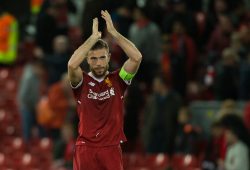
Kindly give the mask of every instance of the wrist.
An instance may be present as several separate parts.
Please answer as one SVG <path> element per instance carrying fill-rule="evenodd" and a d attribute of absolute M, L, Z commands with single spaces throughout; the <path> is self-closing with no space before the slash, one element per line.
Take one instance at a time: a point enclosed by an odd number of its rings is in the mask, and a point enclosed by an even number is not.
<path fill-rule="evenodd" d="M 116 38 L 119 34 L 117 30 L 114 30 L 109 33 L 113 36 L 112 37 Z"/>
<path fill-rule="evenodd" d="M 97 41 L 99 38 L 100 37 L 94 34 L 93 33 L 90 37 L 91 42 L 92 41 L 97 42 Z"/>

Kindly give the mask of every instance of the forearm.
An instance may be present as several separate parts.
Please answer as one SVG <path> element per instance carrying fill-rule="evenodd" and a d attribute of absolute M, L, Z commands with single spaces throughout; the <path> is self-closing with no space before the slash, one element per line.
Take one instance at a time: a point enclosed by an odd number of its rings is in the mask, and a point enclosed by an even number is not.
<path fill-rule="evenodd" d="M 79 48 L 75 50 L 75 51 L 71 57 L 68 63 L 68 66 L 73 69 L 77 69 L 83 61 L 87 56 L 88 51 L 90 50 L 92 46 L 96 43 L 98 39 L 93 36 L 90 36 Z"/>
<path fill-rule="evenodd" d="M 118 32 L 117 31 L 113 31 L 111 34 L 114 39 L 115 39 L 118 44 L 123 50 L 130 59 L 137 62 L 140 62 L 142 58 L 142 56 L 140 52 L 131 41 L 130 41 Z"/>

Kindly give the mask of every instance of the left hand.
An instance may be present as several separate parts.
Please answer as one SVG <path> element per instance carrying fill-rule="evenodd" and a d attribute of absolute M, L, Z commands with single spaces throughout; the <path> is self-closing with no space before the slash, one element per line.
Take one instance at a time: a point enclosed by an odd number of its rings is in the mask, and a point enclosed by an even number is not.
<path fill-rule="evenodd" d="M 101 32 L 98 31 L 98 19 L 96 18 L 93 19 L 92 34 L 92 38 L 93 36 L 96 40 L 97 39 L 101 38 Z"/>
<path fill-rule="evenodd" d="M 115 26 L 114 28 L 113 22 L 110 15 L 107 10 L 104 11 L 103 9 L 101 12 L 101 17 L 105 20 L 107 28 L 107 31 L 111 34 L 115 33 L 116 31 Z"/>

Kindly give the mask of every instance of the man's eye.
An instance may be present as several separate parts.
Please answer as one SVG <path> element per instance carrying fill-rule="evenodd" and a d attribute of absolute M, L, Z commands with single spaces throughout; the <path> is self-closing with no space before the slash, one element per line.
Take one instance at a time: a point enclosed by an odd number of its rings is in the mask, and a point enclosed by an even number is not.
<path fill-rule="evenodd" d="M 97 57 L 91 57 L 91 60 L 97 60 Z"/>
<path fill-rule="evenodd" d="M 107 57 L 105 56 L 101 56 L 100 59 L 103 60 Z"/>

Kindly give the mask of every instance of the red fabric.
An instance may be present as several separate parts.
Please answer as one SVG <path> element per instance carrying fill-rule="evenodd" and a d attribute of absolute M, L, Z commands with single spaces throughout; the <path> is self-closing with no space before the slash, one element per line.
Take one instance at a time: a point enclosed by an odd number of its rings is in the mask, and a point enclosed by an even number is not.
<path fill-rule="evenodd" d="M 61 2 L 63 3 L 59 2 L 56 2 L 54 3 L 58 5 L 58 8 L 56 9 L 58 13 L 57 18 L 57 24 L 60 26 L 67 26 L 68 22 L 68 16 L 69 10 L 68 12 L 67 2 Z"/>
<path fill-rule="evenodd" d="M 43 0 L 31 0 L 31 7 L 33 8 L 37 7 L 41 7 L 43 3 Z"/>
<path fill-rule="evenodd" d="M 73 139 L 67 143 L 64 153 L 64 160 L 67 161 L 72 161 L 73 156 L 74 152 L 75 142 Z"/>
<path fill-rule="evenodd" d="M 89 147 L 85 145 L 76 145 L 73 163 L 73 170 L 105 170 L 103 169 L 112 170 L 123 170 L 122 159 L 122 154 L 120 145 L 111 146 L 107 147 Z"/>
<path fill-rule="evenodd" d="M 243 120 L 245 125 L 249 131 L 250 133 L 250 102 L 248 102 L 245 107 L 243 116 Z"/>
<path fill-rule="evenodd" d="M 0 15 L 0 29 L 1 27 L 0 32 L 0 50 L 1 52 L 5 52 L 7 51 L 9 47 L 9 43 L 8 43 L 11 32 L 11 28 L 10 30 L 11 25 L 15 20 L 12 15 L 7 14 L 3 14 L 5 15 Z"/>
<path fill-rule="evenodd" d="M 170 57 L 168 53 L 163 53 L 161 59 L 162 57 L 161 62 L 161 69 L 163 73 L 164 77 L 165 75 L 167 79 L 170 80 L 171 80 L 171 68 Z"/>
<path fill-rule="evenodd" d="M 212 140 L 212 145 L 211 149 L 212 155 L 211 155 L 212 157 L 211 158 L 215 160 L 213 161 L 218 161 L 216 160 L 220 159 L 224 160 L 225 159 L 226 151 L 227 148 L 226 147 L 225 135 L 224 134 L 218 137 L 214 137 Z"/>
<path fill-rule="evenodd" d="M 65 94 L 62 83 L 58 82 L 60 83 L 56 83 L 50 87 L 48 94 L 50 104 L 52 109 L 57 112 L 59 113 L 62 112 L 67 112 L 67 111 L 69 107 L 68 99 L 66 95 Z"/>
<path fill-rule="evenodd" d="M 77 101 L 77 110 L 79 118 L 79 130 L 78 128 L 79 135 L 77 140 L 89 146 L 105 146 L 116 145 L 120 143 L 120 141 L 127 141 L 123 131 L 123 98 L 127 85 L 119 76 L 119 71 L 114 71 L 116 72 L 111 73 L 106 76 L 104 81 L 100 82 L 100 83 L 85 73 L 83 73 L 83 82 L 81 86 L 73 90 L 75 97 Z"/>
<path fill-rule="evenodd" d="M 225 134 L 223 134 L 219 139 L 218 137 L 218 142 L 217 140 L 219 147 L 219 158 L 222 158 L 220 159 L 225 160 L 226 153 L 227 147 L 226 143 Z"/>
<path fill-rule="evenodd" d="M 206 25 L 206 17 L 205 13 L 201 12 L 199 12 L 195 14 L 198 28 L 198 32 L 199 36 L 203 35 L 205 31 L 206 27 L 205 29 Z"/>
<path fill-rule="evenodd" d="M 207 51 L 217 52 L 220 56 L 222 52 L 226 47 L 229 47 L 231 39 L 230 36 L 225 36 L 225 32 L 224 34 L 221 29 L 218 26 L 212 33 L 207 46 Z"/>
<path fill-rule="evenodd" d="M 136 22 L 136 23 L 139 28 L 143 28 L 149 24 L 149 20 L 145 19 L 141 19 Z"/>
<path fill-rule="evenodd" d="M 178 54 L 179 50 L 179 42 L 178 44 L 179 38 L 183 38 L 184 40 L 185 45 L 186 49 L 187 60 L 187 74 L 188 78 L 191 78 L 193 74 L 192 73 L 193 67 L 196 61 L 197 55 L 196 47 L 195 46 L 194 42 L 191 37 L 190 37 L 187 35 L 181 35 L 182 37 L 176 34 L 172 34 L 171 38 L 172 44 L 173 53 L 176 54 Z"/>
<path fill-rule="evenodd" d="M 63 124 L 65 121 L 66 116 L 69 109 L 69 105 L 68 96 L 67 97 L 64 91 L 63 86 L 61 82 L 60 82 L 51 86 L 48 93 L 49 104 L 54 116 L 53 120 L 50 125 L 53 128 L 61 128 Z"/>

